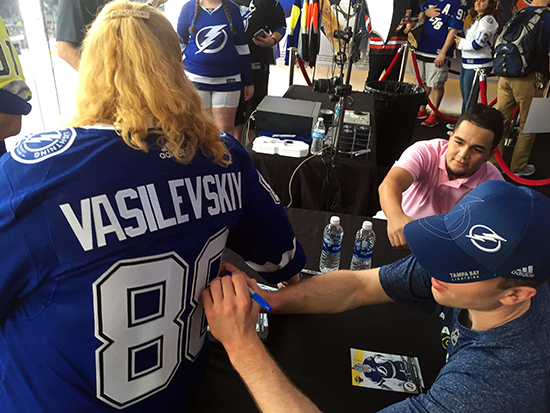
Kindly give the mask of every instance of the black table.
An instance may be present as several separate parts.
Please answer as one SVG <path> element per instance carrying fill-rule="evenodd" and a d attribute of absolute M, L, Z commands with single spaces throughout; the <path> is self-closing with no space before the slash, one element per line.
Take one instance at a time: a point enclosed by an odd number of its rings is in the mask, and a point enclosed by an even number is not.
<path fill-rule="evenodd" d="M 269 335 L 265 345 L 291 380 L 326 413 L 337 413 L 350 411 L 373 412 L 404 399 L 407 394 L 351 386 L 350 348 L 388 353 L 418 356 L 426 387 L 430 387 L 444 363 L 445 357 L 437 327 L 437 319 L 414 308 L 395 303 L 359 308 L 345 313 L 332 315 L 269 315 Z M 254 412 L 258 411 L 242 382 L 231 366 L 223 348 L 219 343 L 212 343 L 210 362 L 206 377 L 188 411 L 209 413 L 226 412 Z M 327 212 L 292 209 L 287 211 L 298 238 L 308 255 L 307 269 L 318 269 L 323 229 L 332 214 Z M 380 266 L 407 255 L 392 249 L 385 233 L 386 221 L 372 220 L 377 239 L 373 256 L 373 265 Z M 342 268 L 349 268 L 354 235 L 365 217 L 339 214 L 345 232 L 342 249 Z M 230 252 L 224 257 L 244 270 L 247 266 L 234 254 Z M 286 397 L 281 394 L 273 394 L 273 397 Z M 254 272 L 247 268 L 248 273 L 254 277 Z"/>
<path fill-rule="evenodd" d="M 296 172 L 289 193 L 289 185 L 291 177 L 298 166 L 303 162 L 305 158 L 295 158 L 257 153 L 249 149 L 249 153 L 253 164 L 264 177 L 280 198 L 283 205 L 288 206 L 292 199 L 292 207 L 323 211 L 330 211 L 347 214 L 373 216 L 379 209 L 377 171 L 376 162 L 369 160 L 361 160 L 341 158 L 337 158 L 335 167 L 331 166 L 331 158 L 329 154 L 314 157 L 305 162 Z"/>

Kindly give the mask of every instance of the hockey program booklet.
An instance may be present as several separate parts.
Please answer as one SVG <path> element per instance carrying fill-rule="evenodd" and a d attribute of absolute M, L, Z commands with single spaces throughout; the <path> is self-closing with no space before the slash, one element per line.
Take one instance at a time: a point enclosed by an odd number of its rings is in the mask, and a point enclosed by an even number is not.
<path fill-rule="evenodd" d="M 424 382 L 421 373 L 418 358 L 414 357 L 367 351 L 351 348 L 351 359 L 352 385 L 355 386 L 379 389 L 414 394 L 419 394 L 425 390 Z"/>

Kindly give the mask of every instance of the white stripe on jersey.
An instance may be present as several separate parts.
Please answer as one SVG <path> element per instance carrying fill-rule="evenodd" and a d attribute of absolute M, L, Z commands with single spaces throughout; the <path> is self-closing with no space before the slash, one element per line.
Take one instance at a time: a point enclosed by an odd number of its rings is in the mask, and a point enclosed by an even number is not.
<path fill-rule="evenodd" d="M 239 55 L 245 55 L 250 54 L 250 50 L 248 44 L 244 45 L 235 45 L 235 49 L 236 49 Z"/>
<path fill-rule="evenodd" d="M 246 264 L 250 266 L 254 270 L 257 272 L 262 272 L 267 273 L 274 272 L 283 268 L 294 258 L 296 251 L 296 237 L 293 240 L 293 249 L 285 252 L 282 254 L 281 261 L 277 264 L 272 263 L 268 261 L 264 264 L 258 264 L 251 261 L 246 261 Z"/>
<path fill-rule="evenodd" d="M 385 43 L 382 41 L 370 40 L 370 44 L 373 45 L 379 46 L 388 45 L 399 45 L 404 44 L 405 40 L 401 41 L 391 41 L 391 40 L 386 43 Z"/>
<path fill-rule="evenodd" d="M 185 73 L 189 80 L 193 82 L 205 84 L 223 84 L 241 82 L 241 75 L 239 74 L 234 75 L 225 77 L 216 77 L 216 78 L 198 75 L 185 71 Z"/>
<path fill-rule="evenodd" d="M 437 56 L 438 55 L 426 53 L 425 52 L 421 52 L 417 50 L 416 53 L 418 55 L 419 55 L 435 59 Z"/>

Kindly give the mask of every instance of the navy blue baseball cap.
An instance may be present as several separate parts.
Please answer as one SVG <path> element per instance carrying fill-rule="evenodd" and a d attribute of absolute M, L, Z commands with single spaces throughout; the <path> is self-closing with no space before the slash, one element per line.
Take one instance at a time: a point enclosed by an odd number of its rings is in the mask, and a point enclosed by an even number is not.
<path fill-rule="evenodd" d="M 519 187 L 503 181 L 487 181 L 474 189 L 467 195 L 448 213 L 422 218 L 411 222 L 405 226 L 404 232 L 408 245 L 421 266 L 435 279 L 449 283 L 466 283 L 486 280 L 501 277 L 532 280 L 544 280 L 550 278 L 550 255 L 547 250 L 550 236 L 550 199 L 527 187 Z"/>

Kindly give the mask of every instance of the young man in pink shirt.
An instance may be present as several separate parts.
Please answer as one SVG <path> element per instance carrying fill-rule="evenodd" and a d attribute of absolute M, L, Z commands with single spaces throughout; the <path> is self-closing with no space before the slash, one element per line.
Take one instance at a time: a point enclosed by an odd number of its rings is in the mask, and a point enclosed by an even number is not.
<path fill-rule="evenodd" d="M 448 142 L 442 138 L 417 142 L 405 150 L 386 176 L 379 188 L 380 204 L 388 220 L 388 236 L 393 247 L 397 249 L 409 249 L 403 233 L 404 226 L 410 221 L 432 215 L 448 212 L 469 192 L 481 183 L 490 180 L 503 180 L 499 170 L 487 161 L 492 157 L 502 134 L 503 125 L 501 114 L 498 110 L 479 104 L 468 110 L 460 117 Z"/>

